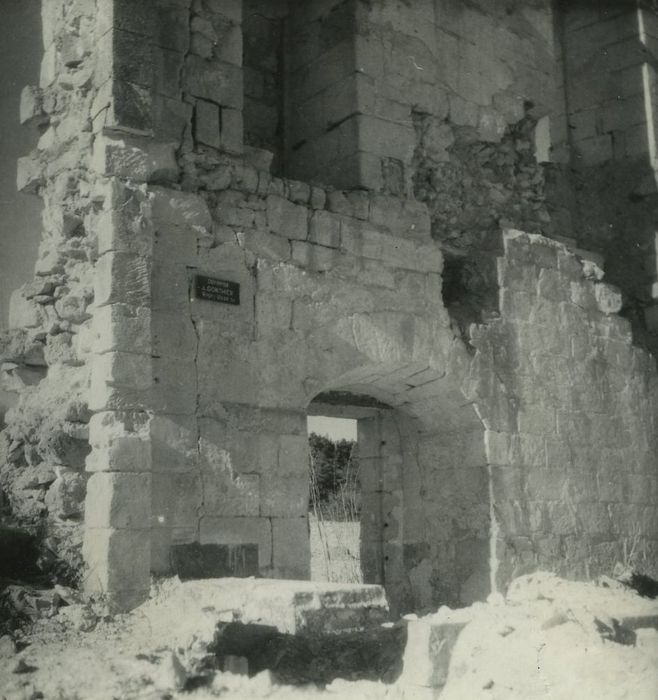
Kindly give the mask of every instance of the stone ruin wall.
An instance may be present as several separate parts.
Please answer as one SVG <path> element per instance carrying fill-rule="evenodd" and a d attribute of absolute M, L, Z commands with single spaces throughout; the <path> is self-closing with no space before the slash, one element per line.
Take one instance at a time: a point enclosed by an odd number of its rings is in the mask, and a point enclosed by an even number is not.
<path fill-rule="evenodd" d="M 96 213 L 104 197 L 89 169 L 93 140 L 92 117 L 102 77 L 99 65 L 103 58 L 95 53 L 101 18 L 94 3 L 71 3 L 64 13 L 64 3 L 43 3 L 43 41 L 44 51 L 39 86 L 25 88 L 21 96 L 20 122 L 38 124 L 41 136 L 34 152 L 18 161 L 17 189 L 39 194 L 43 200 L 43 233 L 33 280 L 11 296 L 8 333 L 1 340 L 3 386 L 17 394 L 17 401 L 4 418 L 0 445 L 2 490 L 21 524 L 38 530 L 42 538 L 44 560 L 58 558 L 61 575 L 70 576 L 80 569 L 83 510 L 86 483 L 85 458 L 89 451 L 88 434 L 89 411 L 87 397 L 94 291 L 94 266 L 97 260 Z"/>
<path fill-rule="evenodd" d="M 623 315 L 632 320 L 635 340 L 656 353 L 656 255 L 655 224 L 658 200 L 655 168 L 656 62 L 658 34 L 658 17 L 653 2 L 562 3 L 561 32 L 564 49 L 565 87 L 569 118 L 570 163 L 572 183 L 571 207 L 574 237 L 582 248 L 599 252 L 604 257 L 607 278 L 622 289 L 624 297 Z"/>
<path fill-rule="evenodd" d="M 525 571 L 542 566 L 573 577 L 600 574 L 633 551 L 650 562 L 658 546 L 654 364 L 651 357 L 634 346 L 618 293 L 558 242 L 514 232 L 512 226 L 553 234 L 556 212 L 545 195 L 545 171 L 530 157 L 536 140 L 559 128 L 560 104 L 539 102 L 556 87 L 553 73 L 525 73 L 527 65 L 550 66 L 550 17 L 536 8 L 520 14 L 523 25 L 492 47 L 496 75 L 512 75 L 480 97 L 470 92 L 483 84 L 493 57 L 478 50 L 493 28 L 503 33 L 507 19 L 470 6 L 466 18 L 451 5 L 436 4 L 453 24 L 439 46 L 479 65 L 478 78 L 434 91 L 435 74 L 414 65 L 452 65 L 447 57 L 429 56 L 411 27 L 426 26 L 418 6 L 308 3 L 291 22 L 323 40 L 299 45 L 320 52 L 290 82 L 293 93 L 345 42 L 345 11 L 356 11 L 355 61 L 375 60 L 383 45 L 416 62 L 403 76 L 391 66 L 377 77 L 359 70 L 346 80 L 344 104 L 326 93 L 319 102 L 357 112 L 297 149 L 299 163 L 285 149 L 292 141 L 279 130 L 278 168 L 294 170 L 336 151 L 330 144 L 336 137 L 347 151 L 339 169 L 325 162 L 328 181 L 375 191 L 335 189 L 271 175 L 266 140 L 252 120 L 243 150 L 243 111 L 261 78 L 242 67 L 240 2 L 161 0 L 155 16 L 126 2 L 46 2 L 44 67 L 40 90 L 26 90 L 22 117 L 44 121 L 44 134 L 35 153 L 20 163 L 19 185 L 44 197 L 44 241 L 34 280 L 14 298 L 5 370 L 26 385 L 2 432 L 11 465 L 2 474 L 13 509 L 64 537 L 48 544 L 75 565 L 85 489 L 85 584 L 89 592 L 110 592 L 126 608 L 145 596 L 150 574 L 171 571 L 171 545 L 193 542 L 258 546 L 257 570 L 264 576 L 308 576 L 306 412 L 310 401 L 328 390 L 367 394 L 390 406 L 374 421 L 359 421 L 364 461 L 364 566 L 373 580 L 384 577 L 395 605 L 400 609 L 471 602 Z M 190 299 L 195 272 L 241 283 L 241 304 L 237 307 Z M 444 308 L 441 272 L 472 296 L 468 311 Z M 466 265 L 444 269 L 442 248 L 448 259 L 474 260 L 480 285 L 459 277 Z M 510 44 L 525 57 L 512 71 L 495 48 Z M 468 217 L 472 208 L 495 212 L 479 230 Z M 459 21 L 482 28 L 472 46 L 459 32 Z M 443 206 L 458 196 L 465 206 L 455 216 Z M 511 98 L 522 90 L 538 112 Z M 409 104 L 395 105 L 391 95 L 409 94 Z M 479 152 L 481 169 L 469 166 Z M 399 113 L 400 123 L 381 119 Z"/>

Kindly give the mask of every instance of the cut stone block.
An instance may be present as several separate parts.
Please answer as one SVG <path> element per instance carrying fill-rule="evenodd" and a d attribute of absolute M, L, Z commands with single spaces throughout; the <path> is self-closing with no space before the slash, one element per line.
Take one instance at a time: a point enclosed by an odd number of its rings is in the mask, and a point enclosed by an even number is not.
<path fill-rule="evenodd" d="M 437 614 L 419 619 L 410 619 L 407 625 L 408 635 L 403 664 L 403 671 L 399 681 L 402 686 L 441 689 L 447 681 L 451 654 L 461 632 L 471 619 L 472 613 L 470 609 L 450 610 L 446 608 Z"/>
<path fill-rule="evenodd" d="M 194 543 L 186 545 L 176 545 L 171 548 L 171 554 L 173 570 L 182 580 L 199 579 L 213 579 L 226 576 L 231 577 L 246 577 L 258 575 L 258 546 L 254 544 L 202 544 Z"/>
<path fill-rule="evenodd" d="M 346 633 L 381 624 L 388 619 L 388 605 L 383 587 L 376 585 L 330 583 L 288 580 L 226 578 L 186 581 L 173 592 L 169 604 L 181 611 L 189 609 L 192 614 L 204 609 L 216 622 L 229 611 L 234 611 L 241 623 L 267 625 L 284 634 Z"/>
<path fill-rule="evenodd" d="M 85 504 L 85 525 L 87 529 L 106 528 L 138 530 L 149 527 L 150 521 L 150 499 L 151 479 L 150 474 L 96 472 L 87 481 L 87 494 Z"/>
<path fill-rule="evenodd" d="M 306 579 L 310 578 L 310 549 L 308 517 L 296 517 L 294 518 L 272 518 L 273 567 L 272 575 L 277 577 L 288 578 Z"/>
<path fill-rule="evenodd" d="M 150 584 L 149 568 L 150 558 L 150 543 L 149 530 L 118 530 L 107 528 L 88 528 L 85 532 L 83 547 L 83 555 L 87 571 L 83 577 L 85 593 L 89 595 L 102 594 L 116 611 L 126 611 L 135 607 L 147 598 Z"/>
<path fill-rule="evenodd" d="M 200 541 L 201 545 L 210 544 L 232 545 L 248 543 L 256 544 L 258 550 L 258 561 L 260 569 L 271 566 L 272 552 L 272 528 L 270 519 L 261 517 L 236 518 L 226 517 L 205 517 L 201 520 L 200 531 Z"/>

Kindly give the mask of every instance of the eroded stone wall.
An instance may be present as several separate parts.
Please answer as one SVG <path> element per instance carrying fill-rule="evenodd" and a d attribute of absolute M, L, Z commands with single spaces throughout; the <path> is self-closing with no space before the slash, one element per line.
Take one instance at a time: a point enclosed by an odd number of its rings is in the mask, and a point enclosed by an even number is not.
<path fill-rule="evenodd" d="M 635 339 L 656 353 L 656 338 L 654 297 L 657 270 L 654 234 L 657 199 L 655 168 L 655 75 L 658 18 L 653 3 L 628 1 L 563 3 L 560 15 L 564 58 L 574 192 L 573 212 L 574 234 L 582 247 L 600 252 L 604 256 L 606 276 L 624 292 L 624 315 L 632 320 Z"/>
<path fill-rule="evenodd" d="M 3 430 L 2 488 L 8 498 L 13 518 L 41 534 L 44 547 L 66 564 L 63 573 L 70 575 L 80 570 L 81 527 L 86 480 L 84 464 L 88 448 L 88 423 L 90 414 L 87 405 L 88 366 L 93 295 L 93 268 L 98 255 L 94 219 L 99 200 L 93 177 L 89 173 L 93 136 L 91 126 L 93 107 L 100 86 L 95 77 L 100 58 L 95 50 L 101 33 L 96 2 L 45 2 L 42 11 L 44 52 L 39 86 L 25 88 L 21 97 L 20 121 L 38 124 L 41 134 L 36 150 L 18 162 L 18 190 L 38 194 L 43 200 L 43 230 L 34 280 L 13 294 L 10 305 L 9 331 L 2 336 L 1 351 L 5 387 L 18 393 L 17 403 L 5 416 L 7 427 Z"/>
<path fill-rule="evenodd" d="M 485 424 L 498 544 L 497 562 L 499 583 L 527 569 L 549 568 L 566 575 L 587 578 L 607 571 L 614 560 L 655 570 L 656 535 L 656 375 L 652 356 L 633 345 L 629 322 L 616 314 L 621 308 L 620 292 L 600 280 L 600 271 L 553 241 L 508 231 L 504 240 L 505 257 L 498 260 L 501 317 L 473 331 L 472 342 L 477 349 L 472 366 L 481 377 L 475 381 L 484 414 L 498 405 Z M 499 386 L 488 382 L 491 371 L 501 380 Z M 625 562 L 634 548 L 634 560 Z"/>
<path fill-rule="evenodd" d="M 173 547 L 185 543 L 258 546 L 258 574 L 306 578 L 309 566 L 306 410 L 319 393 L 338 390 L 370 396 L 392 408 L 371 454 L 382 468 L 382 479 L 367 487 L 366 568 L 382 579 L 397 610 L 470 602 L 505 584 L 512 575 L 541 566 L 579 577 L 610 569 L 632 543 L 649 560 L 656 547 L 655 369 L 648 353 L 634 348 L 616 290 L 600 281 L 600 272 L 548 238 L 500 230 L 501 225 L 555 226 L 538 157 L 559 120 L 540 121 L 559 112 L 548 87 L 553 79 L 551 15 L 543 3 L 520 5 L 511 16 L 483 4 L 308 3 L 299 12 L 317 26 L 324 53 L 340 47 L 355 11 L 353 84 L 358 99 L 370 94 L 375 112 L 358 111 L 329 132 L 346 147 L 343 162 L 357 190 L 346 191 L 271 175 L 267 153 L 243 145 L 242 4 L 234 0 L 162 0 L 152 5 L 61 1 L 44 60 L 45 88 L 52 84 L 61 119 L 51 121 L 35 157 L 22 162 L 21 183 L 46 195 L 46 232 L 36 280 L 53 284 L 16 298 L 37 318 L 11 337 L 16 357 L 53 358 L 45 380 L 42 360 L 22 361 L 40 382 L 23 399 L 26 417 L 37 415 L 29 402 L 55 384 L 80 401 L 80 411 L 62 418 L 86 458 L 85 581 L 87 592 L 109 594 L 124 609 L 144 599 L 152 572 L 171 572 Z M 217 303 L 195 294 L 197 274 L 240 285 L 240 303 Z M 476 292 L 483 301 L 476 314 L 457 314 L 445 304 L 446 280 L 455 280 L 451 300 Z M 437 202 L 455 206 L 441 191 L 451 168 L 461 205 L 445 214 Z M 48 90 L 25 93 L 34 115 L 52 109 Z M 443 252 L 475 263 L 466 280 L 443 262 Z M 440 89 L 431 66 L 443 66 L 459 83 Z M 441 51 L 457 51 L 457 68 Z M 522 103 L 535 97 L 537 113 Z M 479 27 L 471 42 L 466 27 Z"/>

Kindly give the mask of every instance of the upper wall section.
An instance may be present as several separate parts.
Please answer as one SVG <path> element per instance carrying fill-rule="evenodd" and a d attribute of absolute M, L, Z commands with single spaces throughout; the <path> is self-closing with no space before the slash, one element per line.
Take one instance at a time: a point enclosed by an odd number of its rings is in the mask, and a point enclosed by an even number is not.
<path fill-rule="evenodd" d="M 290 67 L 290 175 L 303 180 L 320 180 L 343 188 L 362 187 L 400 195 L 410 192 L 416 136 L 414 115 L 430 115 L 437 123 L 472 128 L 481 141 L 499 141 L 509 125 L 519 122 L 532 104 L 534 117 L 552 116 L 542 124 L 547 150 L 564 143 L 565 129 L 559 53 L 555 48 L 552 12 L 548 1 L 509 3 L 445 0 L 421 0 L 411 3 L 389 0 L 373 3 L 350 0 L 307 3 L 291 15 L 291 33 L 295 38 Z M 452 136 L 444 139 L 443 147 L 451 144 Z"/>
<path fill-rule="evenodd" d="M 118 0 L 112 13 L 101 20 L 108 27 L 100 43 L 108 78 L 96 105 L 94 129 L 152 137 L 161 144 L 172 144 L 184 174 L 211 163 L 218 151 L 247 156 L 260 168 L 296 179 L 346 189 L 363 188 L 404 197 L 412 193 L 419 127 L 436 131 L 437 150 L 448 149 L 457 137 L 452 130 L 465 130 L 478 142 L 497 142 L 529 112 L 539 122 L 537 150 L 541 161 L 562 159 L 565 129 L 559 53 L 555 48 L 552 14 L 547 0 L 502 10 L 497 3 L 420 0 L 411 4 L 392 0 L 369 4 L 360 0 L 308 0 L 298 3 L 227 0 L 160 0 L 135 12 L 132 3 Z"/>

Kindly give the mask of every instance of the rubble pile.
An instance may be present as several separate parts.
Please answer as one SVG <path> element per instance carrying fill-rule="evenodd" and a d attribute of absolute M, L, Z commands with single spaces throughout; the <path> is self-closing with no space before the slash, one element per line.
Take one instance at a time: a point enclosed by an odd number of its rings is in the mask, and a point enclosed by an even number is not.
<path fill-rule="evenodd" d="M 97 257 L 96 216 L 100 201 L 91 175 L 92 143 L 92 115 L 100 108 L 99 81 L 104 78 L 96 63 L 105 59 L 96 49 L 95 23 L 96 3 L 79 2 L 75 7 L 59 2 L 45 4 L 42 17 L 45 54 L 38 87 L 26 86 L 21 96 L 20 123 L 37 125 L 41 136 L 33 153 L 18 160 L 17 189 L 43 199 L 42 234 L 34 279 L 11 295 L 9 329 L 0 335 L 0 392 L 3 398 L 0 414 L 0 487 L 7 500 L 3 520 L 38 535 L 45 553 L 59 563 L 60 572 L 72 578 L 80 566 L 81 527 L 85 490 L 84 460 L 88 450 L 88 413 L 85 396 L 88 382 L 88 363 L 91 347 L 91 306 L 94 296 L 94 265 Z"/>
<path fill-rule="evenodd" d="M 28 697 L 215 698 L 372 698 L 402 700 L 414 698 L 526 700 L 546 696 L 563 700 L 579 697 L 654 700 L 658 693 L 658 604 L 613 579 L 603 577 L 596 583 L 571 582 L 542 572 L 515 579 L 505 597 L 494 593 L 487 602 L 456 610 L 445 607 L 425 617 L 406 616 L 401 623 L 372 628 L 364 637 L 363 647 L 353 649 L 353 658 L 342 653 L 357 639 L 353 633 L 339 639 L 309 640 L 301 629 L 285 635 L 257 623 L 246 611 L 258 597 L 259 581 L 213 582 L 182 584 L 174 578 L 153 586 L 150 600 L 130 614 L 108 618 L 99 605 L 77 603 L 63 588 L 29 636 L 0 637 L 0 681 L 7 699 Z M 355 660 L 370 659 L 381 680 L 354 680 Z M 258 607 L 266 618 L 284 613 L 276 604 Z M 227 630 L 240 631 L 244 649 L 239 649 L 237 635 L 228 640 Z M 244 614 L 244 625 L 229 621 Z M 331 666 L 344 660 L 343 669 Z"/>

